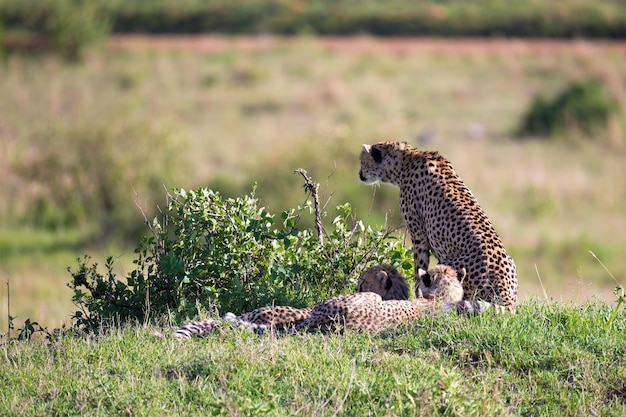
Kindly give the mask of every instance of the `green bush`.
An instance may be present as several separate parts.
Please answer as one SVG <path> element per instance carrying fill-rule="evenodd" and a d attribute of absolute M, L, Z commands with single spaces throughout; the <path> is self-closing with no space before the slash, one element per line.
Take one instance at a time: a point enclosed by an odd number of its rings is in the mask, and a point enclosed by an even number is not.
<path fill-rule="evenodd" d="M 618 109 L 617 101 L 610 97 L 601 83 L 594 81 L 583 81 L 569 84 L 552 99 L 539 96 L 534 99 L 527 112 L 523 116 L 519 130 L 519 134 L 526 136 L 559 136 L 569 133 L 574 133 L 591 136 L 605 129 L 610 118 Z"/>
<path fill-rule="evenodd" d="M 412 269 L 411 254 L 389 231 L 371 229 L 352 218 L 350 204 L 339 206 L 341 214 L 333 220 L 330 233 L 323 229 L 322 240 L 314 231 L 299 228 L 299 219 L 313 211 L 311 202 L 281 213 L 280 224 L 276 227 L 274 216 L 258 204 L 254 191 L 244 197 L 224 199 L 220 194 L 210 189 L 201 188 L 194 191 L 178 190 L 168 196 L 169 204 L 161 222 L 155 220 L 150 227 L 152 235 L 144 239 L 137 248 L 136 269 L 126 277 L 118 278 L 113 270 L 113 258 L 107 260 L 105 274 L 87 257 L 79 261 L 78 269 L 69 271 L 73 278 L 69 286 L 74 292 L 73 302 L 81 308 L 72 316 L 76 326 L 92 330 L 108 324 L 118 325 L 131 321 L 144 321 L 170 314 L 178 321 L 197 316 L 206 310 L 238 313 L 274 303 L 298 306 L 308 305 L 337 294 L 353 291 L 359 274 L 370 265 L 384 262 L 393 264 L 406 273 Z"/>
<path fill-rule="evenodd" d="M 562 0 L 557 8 L 551 2 L 513 2 L 505 0 L 484 0 L 480 2 L 469 2 L 460 0 L 407 2 L 402 0 L 376 1 L 333 0 L 303 1 L 281 0 L 182 0 L 178 1 L 156 0 L 0 0 L 0 26 L 4 20 L 8 31 L 5 44 L 27 50 L 33 48 L 49 48 L 71 59 L 79 58 L 85 46 L 105 36 L 110 28 L 117 33 L 248 33 L 351 35 L 365 33 L 384 36 L 495 36 L 532 37 L 605 37 L 622 38 L 626 36 L 626 8 L 620 0 L 607 0 L 600 2 L 588 0 Z"/>

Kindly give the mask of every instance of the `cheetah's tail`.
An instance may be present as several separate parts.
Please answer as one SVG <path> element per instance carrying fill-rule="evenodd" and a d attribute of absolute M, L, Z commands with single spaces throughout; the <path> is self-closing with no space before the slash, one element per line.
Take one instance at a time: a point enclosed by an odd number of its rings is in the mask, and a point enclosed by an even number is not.
<path fill-rule="evenodd" d="M 208 320 L 196 321 L 187 324 L 183 326 L 175 332 L 174 336 L 179 338 L 186 339 L 190 339 L 194 336 L 206 336 L 214 330 L 219 327 L 219 321 L 212 319 L 206 319 Z"/>

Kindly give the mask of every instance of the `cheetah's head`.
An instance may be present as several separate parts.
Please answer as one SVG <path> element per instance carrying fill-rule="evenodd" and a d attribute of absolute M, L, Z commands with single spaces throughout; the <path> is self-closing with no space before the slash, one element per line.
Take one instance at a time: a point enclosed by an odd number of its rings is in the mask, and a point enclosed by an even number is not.
<path fill-rule="evenodd" d="M 464 295 L 462 283 L 466 275 L 466 271 L 464 267 L 459 271 L 447 265 L 436 265 L 427 272 L 420 268 L 418 274 L 420 280 L 417 289 L 417 296 L 446 302 L 461 301 Z"/>
<path fill-rule="evenodd" d="M 408 300 L 408 287 L 404 278 L 397 269 L 390 265 L 383 264 L 372 267 L 362 273 L 357 288 L 357 292 L 372 292 L 380 295 L 383 300 Z"/>
<path fill-rule="evenodd" d="M 359 173 L 359 177 L 361 181 L 367 184 L 373 184 L 381 182 L 386 182 L 397 185 L 397 180 L 401 171 L 402 157 L 403 151 L 410 147 L 406 142 L 381 142 L 371 145 L 363 144 L 362 151 L 360 157 L 361 166 Z"/>

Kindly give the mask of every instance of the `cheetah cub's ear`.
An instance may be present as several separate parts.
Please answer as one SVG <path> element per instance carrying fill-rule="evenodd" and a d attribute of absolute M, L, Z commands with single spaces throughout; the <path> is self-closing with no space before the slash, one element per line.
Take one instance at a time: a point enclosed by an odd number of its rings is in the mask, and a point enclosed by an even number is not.
<path fill-rule="evenodd" d="M 459 281 L 459 282 L 463 283 L 466 276 L 466 270 L 465 268 L 461 268 L 461 269 L 457 271 L 457 278 Z"/>
<path fill-rule="evenodd" d="M 418 270 L 418 276 L 421 281 L 429 288 L 431 284 L 430 277 L 427 272 L 424 269 L 420 268 Z M 417 285 L 415 286 L 416 292 L 416 298 L 424 298 L 424 296 L 422 291 L 421 286 Z"/>
<path fill-rule="evenodd" d="M 392 284 L 392 280 L 391 280 L 386 272 L 381 270 L 376 275 L 376 277 L 379 281 L 383 288 L 387 290 L 391 288 Z"/>
<path fill-rule="evenodd" d="M 426 287 L 430 287 L 432 284 L 430 277 L 430 276 L 427 271 L 426 271 L 421 268 L 419 268 L 418 271 L 418 276 L 422 282 L 423 282 Z"/>
<path fill-rule="evenodd" d="M 362 147 L 364 152 L 366 153 L 370 153 L 371 145 L 367 144 L 363 144 Z"/>

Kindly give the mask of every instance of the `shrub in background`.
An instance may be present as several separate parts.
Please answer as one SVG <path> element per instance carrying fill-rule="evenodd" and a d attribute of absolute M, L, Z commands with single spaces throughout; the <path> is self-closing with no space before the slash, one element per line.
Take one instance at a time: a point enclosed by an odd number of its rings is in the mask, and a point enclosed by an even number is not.
<path fill-rule="evenodd" d="M 333 0 L 304 1 L 282 0 L 188 0 L 175 2 L 166 0 L 99 0 L 110 14 L 115 32 L 183 33 L 266 33 L 283 34 L 312 33 L 328 35 L 344 35 L 368 33 L 381 36 L 488 36 L 523 37 L 623 37 L 626 32 L 624 7 L 619 0 L 605 0 L 601 2 L 588 0 L 564 0 L 556 7 L 548 2 L 514 2 L 503 0 L 472 2 L 457 0 L 426 0 L 411 2 L 400 0 L 375 1 Z"/>
<path fill-rule="evenodd" d="M 8 31 L 3 43 L 11 49 L 26 51 L 34 48 L 51 50 L 69 59 L 79 59 L 85 47 L 107 35 L 110 29 L 118 33 L 224 33 L 237 34 L 248 33 L 351 35 L 366 33 L 381 36 L 458 36 L 561 37 L 625 38 L 626 34 L 626 10 L 619 0 L 604 1 L 572 0 L 560 2 L 558 8 L 547 2 L 512 2 L 504 0 L 473 2 L 457 0 L 408 2 L 400 0 L 389 0 L 385 2 L 344 0 L 322 1 L 263 0 L 189 0 L 179 1 L 157 0 L 0 0 L 0 26 L 4 23 Z"/>
<path fill-rule="evenodd" d="M 86 48 L 90 45 L 102 40 L 108 35 L 110 28 L 109 22 L 98 2 L 83 0 L 1 0 L 0 5 L 0 27 L 4 27 L 4 31 L 0 33 L 0 42 L 7 51 L 27 52 L 40 51 L 50 51 L 69 61 L 77 61 L 81 59 Z"/>
<path fill-rule="evenodd" d="M 523 117 L 519 130 L 520 135 L 537 136 L 558 136 L 568 133 L 574 133 L 591 136 L 606 129 L 609 118 L 618 111 L 618 104 L 606 91 L 602 83 L 595 81 L 583 81 L 570 83 L 553 98 L 536 97 Z"/>
<path fill-rule="evenodd" d="M 323 240 L 313 230 L 299 228 L 299 218 L 312 212 L 313 208 L 310 202 L 280 214 L 280 224 L 276 225 L 274 216 L 258 204 L 254 191 L 243 197 L 225 199 L 218 193 L 206 187 L 192 191 L 178 190 L 168 196 L 168 208 L 161 221 L 154 220 L 150 225 L 152 235 L 144 239 L 137 248 L 136 269 L 124 277 L 117 277 L 113 270 L 113 258 L 106 261 L 106 272 L 101 273 L 88 257 L 81 259 L 69 285 L 74 292 L 73 301 L 81 309 L 73 315 L 74 324 L 81 328 L 93 330 L 107 324 L 118 325 L 131 321 L 145 321 L 172 313 L 176 322 L 197 316 L 205 310 L 217 310 L 223 314 L 228 311 L 238 313 L 274 303 L 301 306 L 309 305 L 334 295 L 353 291 L 359 274 L 372 264 L 391 263 L 407 274 L 412 268 L 411 251 L 405 248 L 389 230 L 373 230 L 351 217 L 351 207 L 348 203 L 338 207 L 340 214 L 332 221 L 332 231 L 322 230 Z"/>

